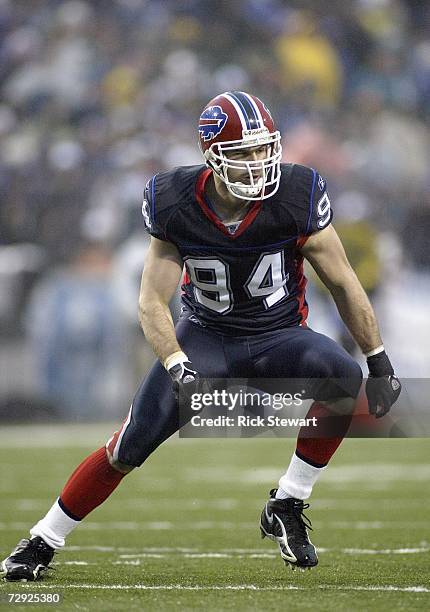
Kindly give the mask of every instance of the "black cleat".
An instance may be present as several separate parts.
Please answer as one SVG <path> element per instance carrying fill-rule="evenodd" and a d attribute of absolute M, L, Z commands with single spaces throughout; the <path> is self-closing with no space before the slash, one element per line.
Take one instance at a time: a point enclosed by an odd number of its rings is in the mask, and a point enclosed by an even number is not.
<path fill-rule="evenodd" d="M 41 537 L 37 536 L 31 539 L 22 539 L 18 544 L 9 557 L 1 562 L 0 573 L 6 581 L 36 581 L 46 572 L 53 557 L 55 552 Z"/>
<path fill-rule="evenodd" d="M 291 565 L 292 568 L 310 569 L 318 564 L 316 549 L 308 537 L 307 529 L 312 529 L 310 520 L 303 514 L 303 510 L 308 508 L 310 504 L 304 504 L 303 500 L 293 498 L 281 499 L 275 499 L 276 489 L 272 489 L 270 493 L 270 498 L 261 514 L 260 529 L 262 538 L 267 537 L 278 543 L 281 555 L 286 565 Z"/>

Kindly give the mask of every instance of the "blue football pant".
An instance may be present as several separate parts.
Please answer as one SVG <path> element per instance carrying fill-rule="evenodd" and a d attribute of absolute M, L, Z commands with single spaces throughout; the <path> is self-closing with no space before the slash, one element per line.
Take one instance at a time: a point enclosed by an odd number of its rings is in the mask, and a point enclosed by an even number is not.
<path fill-rule="evenodd" d="M 357 397 L 362 378 L 361 368 L 344 349 L 331 339 L 306 327 L 297 326 L 251 336 L 232 337 L 220 334 L 191 322 L 185 317 L 177 323 L 176 332 L 179 343 L 202 378 L 239 378 L 262 379 L 272 378 L 321 380 L 321 384 L 315 387 L 315 395 L 309 396 L 321 400 L 343 397 Z M 131 466 L 140 466 L 157 447 L 179 429 L 179 421 L 177 405 L 172 389 L 171 378 L 158 360 L 139 388 L 134 398 L 127 417 L 122 426 L 107 443 L 108 450 L 114 461 Z"/>

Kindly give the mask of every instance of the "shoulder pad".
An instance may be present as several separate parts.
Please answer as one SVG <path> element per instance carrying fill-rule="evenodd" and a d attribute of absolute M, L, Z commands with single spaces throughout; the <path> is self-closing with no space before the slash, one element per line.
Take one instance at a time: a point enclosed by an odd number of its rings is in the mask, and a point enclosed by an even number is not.
<path fill-rule="evenodd" d="M 201 165 L 197 166 L 182 166 L 169 171 L 157 174 L 148 181 L 145 187 L 142 208 L 142 214 L 144 219 L 145 227 L 149 234 L 159 239 L 165 240 L 169 240 L 166 229 L 167 223 L 172 215 L 178 210 L 180 205 L 187 203 L 194 192 L 194 187 L 197 176 L 204 167 Z"/>
<path fill-rule="evenodd" d="M 312 168 L 298 164 L 283 164 L 279 197 L 295 219 L 299 236 L 308 236 L 326 227 L 331 222 L 333 215 L 325 181 L 317 171 Z"/>

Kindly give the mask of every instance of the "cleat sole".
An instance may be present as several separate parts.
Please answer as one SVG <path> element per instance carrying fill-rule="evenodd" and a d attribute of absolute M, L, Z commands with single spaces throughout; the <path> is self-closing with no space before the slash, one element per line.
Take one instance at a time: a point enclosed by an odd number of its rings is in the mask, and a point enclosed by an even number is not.
<path fill-rule="evenodd" d="M 316 566 L 301 566 L 291 562 L 285 559 L 283 559 L 285 566 L 290 567 L 292 571 L 300 570 L 298 571 L 303 572 L 305 572 L 306 570 L 310 571 Z"/>

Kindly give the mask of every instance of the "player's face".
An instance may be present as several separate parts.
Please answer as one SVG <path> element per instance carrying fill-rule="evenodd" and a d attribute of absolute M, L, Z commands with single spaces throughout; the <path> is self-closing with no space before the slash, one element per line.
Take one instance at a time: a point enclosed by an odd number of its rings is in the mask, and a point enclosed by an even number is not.
<path fill-rule="evenodd" d="M 251 140 L 235 141 L 228 141 L 214 144 L 210 150 L 207 158 L 211 160 L 214 170 L 225 184 L 230 194 L 236 198 L 246 200 L 252 200 L 265 199 L 272 196 L 279 186 L 281 150 L 279 131 L 272 134 L 260 134 Z"/>
<path fill-rule="evenodd" d="M 234 149 L 225 153 L 226 157 L 233 162 L 254 162 L 252 165 L 252 172 L 253 178 L 257 180 L 263 176 L 263 164 L 259 165 L 259 163 L 266 159 L 268 155 L 268 147 L 271 145 L 261 145 L 259 146 L 247 147 L 239 149 Z M 232 181 L 240 181 L 248 178 L 248 170 L 237 168 L 238 169 L 233 168 L 229 170 L 229 179 Z"/>
<path fill-rule="evenodd" d="M 232 190 L 242 188 L 248 192 L 242 191 L 242 194 L 256 196 L 262 191 L 264 184 L 266 172 L 265 166 L 271 145 L 265 144 L 242 145 L 224 149 L 224 153 L 228 166 L 225 170 L 226 179 L 230 182 Z"/>

